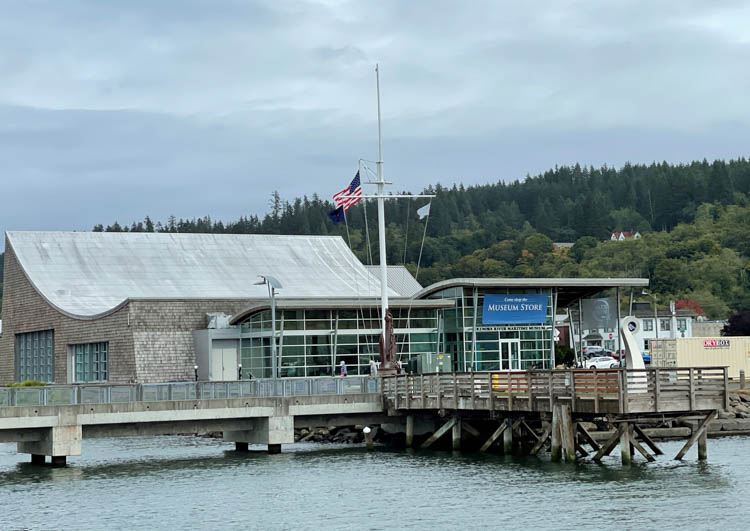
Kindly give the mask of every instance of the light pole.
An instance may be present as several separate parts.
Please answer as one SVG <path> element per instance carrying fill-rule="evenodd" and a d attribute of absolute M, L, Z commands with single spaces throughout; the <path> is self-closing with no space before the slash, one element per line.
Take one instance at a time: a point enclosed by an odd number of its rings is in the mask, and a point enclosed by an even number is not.
<path fill-rule="evenodd" d="M 242 380 L 242 363 L 238 364 L 238 380 Z"/>
<path fill-rule="evenodd" d="M 272 369 L 271 374 L 273 379 L 277 379 L 277 364 L 276 337 L 275 295 L 276 290 L 282 288 L 281 283 L 274 277 L 270 276 L 258 275 L 262 280 L 255 283 L 255 285 L 267 285 L 271 302 L 272 337 L 271 338 L 271 359 Z"/>
<path fill-rule="evenodd" d="M 657 307 L 657 294 L 652 294 L 647 290 L 643 290 L 642 293 L 643 295 L 652 296 L 654 300 L 654 316 L 655 320 L 654 322 L 656 339 L 660 338 L 659 337 L 659 325 Z"/>

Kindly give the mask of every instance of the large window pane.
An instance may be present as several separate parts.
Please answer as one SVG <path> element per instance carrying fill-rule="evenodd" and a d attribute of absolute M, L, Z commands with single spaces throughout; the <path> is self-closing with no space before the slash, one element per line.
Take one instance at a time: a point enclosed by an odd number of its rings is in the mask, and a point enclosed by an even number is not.
<path fill-rule="evenodd" d="M 99 382 L 108 380 L 108 342 L 101 342 L 99 343 L 83 344 L 71 345 L 71 350 L 74 358 L 73 362 L 75 369 L 75 382 Z"/>
<path fill-rule="evenodd" d="M 19 381 L 30 380 L 36 380 L 51 383 L 54 379 L 54 330 L 49 330 L 35 332 L 16 334 L 17 377 Z"/>

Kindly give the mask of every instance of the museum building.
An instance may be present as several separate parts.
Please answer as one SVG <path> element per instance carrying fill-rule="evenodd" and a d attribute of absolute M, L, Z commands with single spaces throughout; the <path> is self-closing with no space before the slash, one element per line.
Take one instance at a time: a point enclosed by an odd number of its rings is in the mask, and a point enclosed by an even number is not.
<path fill-rule="evenodd" d="M 0 341 L 0 383 L 31 379 L 57 383 L 141 383 L 194 380 L 229 380 L 271 377 L 275 358 L 279 377 L 331 376 L 344 360 L 351 375 L 368 373 L 371 360 L 378 360 L 381 325 L 379 268 L 362 264 L 340 237 L 318 236 L 128 233 L 7 232 L 5 246 L 4 295 Z M 556 314 L 597 293 L 646 286 L 646 279 L 451 279 L 422 288 L 404 267 L 388 267 L 389 306 L 393 316 L 398 360 L 404 369 L 422 372 L 548 368 L 554 364 Z M 269 297 L 268 277 L 281 286 Z M 277 322 L 270 318 L 272 302 Z"/>

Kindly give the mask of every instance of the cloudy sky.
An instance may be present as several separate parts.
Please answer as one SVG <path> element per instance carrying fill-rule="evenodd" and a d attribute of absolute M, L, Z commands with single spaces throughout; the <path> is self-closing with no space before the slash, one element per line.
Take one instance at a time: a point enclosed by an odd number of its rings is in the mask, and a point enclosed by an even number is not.
<path fill-rule="evenodd" d="M 473 184 L 517 179 L 561 164 L 620 165 L 625 162 L 680 161 L 747 156 L 750 133 L 750 8 L 747 2 L 682 0 L 671 2 L 502 1 L 191 0 L 67 1 L 0 0 L 0 230 L 89 230 L 98 223 L 199 216 L 232 221 L 242 215 L 266 213 L 270 193 L 277 189 L 285 199 L 317 193 L 326 198 L 349 182 L 360 158 L 375 160 L 377 152 L 374 64 L 381 63 L 385 169 L 398 188 L 416 191 L 436 182 Z"/>

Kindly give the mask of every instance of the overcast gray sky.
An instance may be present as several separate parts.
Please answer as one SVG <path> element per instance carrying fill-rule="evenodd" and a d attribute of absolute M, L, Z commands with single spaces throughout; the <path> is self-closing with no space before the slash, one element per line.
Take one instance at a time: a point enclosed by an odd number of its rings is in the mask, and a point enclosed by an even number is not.
<path fill-rule="evenodd" d="M 737 1 L 609 2 L 395 1 L 297 0 L 63 1 L 0 1 L 0 230 L 90 230 L 94 224 L 197 215 L 232 221 L 245 214 L 265 214 L 271 192 L 278 189 L 284 199 L 316 193 L 327 198 L 350 182 L 359 158 L 376 159 L 377 147 L 374 63 L 381 65 L 385 169 L 398 188 L 417 191 L 430 184 L 476 184 L 521 178 L 561 164 L 597 165 L 747 156 L 750 127 L 750 3 Z"/>

